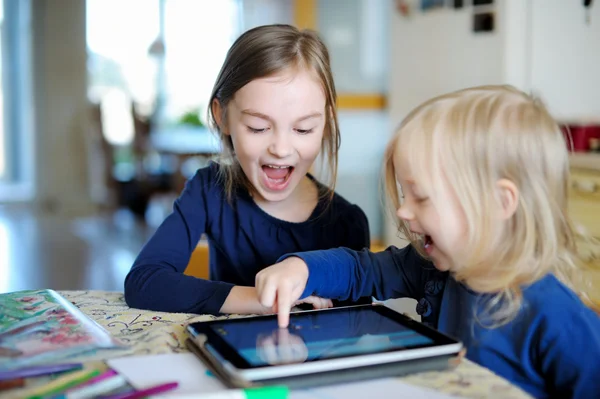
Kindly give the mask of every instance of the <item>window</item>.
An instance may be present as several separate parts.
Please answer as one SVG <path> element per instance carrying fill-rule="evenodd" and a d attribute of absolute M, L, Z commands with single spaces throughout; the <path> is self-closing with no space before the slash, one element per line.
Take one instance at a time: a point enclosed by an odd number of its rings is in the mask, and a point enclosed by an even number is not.
<path fill-rule="evenodd" d="M 3 73 L 2 62 L 0 62 L 0 181 L 6 180 L 6 157 L 5 150 L 6 146 L 5 141 L 6 141 L 4 129 L 4 96 L 3 83 L 2 85 L 3 80 L 2 77 Z M 4 31 L 4 8 L 2 3 L 0 3 L 0 32 Z M 0 54 L 2 54 L 3 47 L 1 39 L 0 42 Z"/>
<path fill-rule="evenodd" d="M 226 1 L 170 0 L 166 2 L 164 39 L 166 48 L 164 93 L 165 99 L 164 117 L 170 121 L 176 120 L 186 112 L 196 109 L 205 111 L 211 91 L 227 51 L 240 32 L 237 1 L 228 0 Z M 200 112 L 204 116 L 206 112 Z"/>
<path fill-rule="evenodd" d="M 33 122 L 31 87 L 31 59 L 30 55 L 31 23 L 30 1 L 26 0 L 17 2 L 6 0 L 0 2 L 0 147 L 0 201 L 15 200 L 29 200 L 33 194 L 33 167 L 32 134 Z"/>
<path fill-rule="evenodd" d="M 103 110 L 112 110 L 112 121 L 105 126 L 105 137 L 113 144 L 129 144 L 134 136 L 128 107 L 123 109 L 123 104 L 134 102 L 138 112 L 153 119 L 159 125 L 176 124 L 183 115 L 190 111 L 198 112 L 201 119 L 205 117 L 207 104 L 212 86 L 228 49 L 240 32 L 241 0 L 87 0 L 87 26 L 88 62 L 90 81 L 88 93 L 91 101 L 114 104 L 103 106 Z"/>

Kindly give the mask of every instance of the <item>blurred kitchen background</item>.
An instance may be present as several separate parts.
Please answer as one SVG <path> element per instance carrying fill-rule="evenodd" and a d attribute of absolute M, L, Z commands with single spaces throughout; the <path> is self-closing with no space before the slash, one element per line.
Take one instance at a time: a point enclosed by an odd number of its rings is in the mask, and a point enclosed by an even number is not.
<path fill-rule="evenodd" d="M 403 243 L 397 236 L 393 220 L 381 205 L 380 172 L 383 149 L 392 131 L 410 109 L 427 98 L 452 90 L 475 85 L 508 83 L 540 96 L 572 137 L 572 165 L 574 173 L 571 207 L 583 231 L 600 239 L 600 3 L 578 0 L 3 0 L 0 4 L 1 47 L 0 134 L 0 292 L 37 288 L 122 290 L 123 279 L 144 242 L 165 217 L 186 180 L 220 151 L 218 144 L 204 124 L 211 89 L 228 48 L 241 32 L 262 24 L 285 23 L 318 30 L 329 47 L 337 89 L 342 140 L 337 186 L 338 192 L 361 207 L 368 216 L 374 248 Z M 201 242 L 193 260 L 200 271 L 207 260 L 206 244 Z M 590 261 L 598 261 L 600 248 L 594 241 L 584 244 Z"/>

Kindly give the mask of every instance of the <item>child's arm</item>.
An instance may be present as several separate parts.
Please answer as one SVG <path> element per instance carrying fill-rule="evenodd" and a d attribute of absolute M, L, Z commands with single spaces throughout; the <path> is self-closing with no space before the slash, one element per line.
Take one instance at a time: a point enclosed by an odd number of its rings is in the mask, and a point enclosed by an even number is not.
<path fill-rule="evenodd" d="M 204 280 L 183 274 L 202 234 L 206 232 L 208 224 L 208 209 L 215 210 L 217 206 L 221 206 L 221 200 L 215 193 L 215 169 L 211 167 L 199 170 L 194 177 L 187 182 L 184 190 L 174 204 L 173 211 L 164 221 L 140 252 L 125 280 L 125 298 L 128 305 L 137 308 L 171 312 L 208 313 L 217 314 L 234 286 L 228 283 Z"/>
<path fill-rule="evenodd" d="M 205 280 L 183 274 L 202 234 L 210 231 L 211 220 L 208 215 L 218 215 L 224 201 L 221 187 L 216 185 L 216 168 L 210 167 L 198 171 L 194 177 L 187 182 L 184 190 L 174 204 L 173 211 L 164 221 L 141 251 L 125 280 L 125 300 L 130 307 L 170 312 L 201 313 L 272 313 L 271 308 L 265 308 L 260 304 L 254 287 L 235 286 L 229 283 Z M 312 304 L 314 308 L 331 307 L 331 301 L 312 297 L 302 301 Z"/>
<path fill-rule="evenodd" d="M 255 314 L 273 314 L 273 308 L 263 306 L 258 299 L 257 289 L 254 287 L 234 286 L 227 297 L 220 310 L 221 313 Z M 310 296 L 294 302 L 293 306 L 303 303 L 311 305 L 313 309 L 322 309 L 334 307 L 330 299 L 322 298 L 315 296 Z"/>
<path fill-rule="evenodd" d="M 401 249 L 391 247 L 382 252 L 374 253 L 367 250 L 355 251 L 346 248 L 290 254 L 281 262 L 258 273 L 256 279 L 256 286 L 261 304 L 276 309 L 279 315 L 279 323 L 283 328 L 288 324 L 290 308 L 297 299 L 310 295 L 316 295 L 327 298 L 345 300 L 350 298 L 356 300 L 361 297 L 373 295 L 380 299 L 395 297 L 416 297 L 421 288 L 422 274 L 427 271 L 433 269 L 432 265 L 421 257 L 411 245 Z"/>

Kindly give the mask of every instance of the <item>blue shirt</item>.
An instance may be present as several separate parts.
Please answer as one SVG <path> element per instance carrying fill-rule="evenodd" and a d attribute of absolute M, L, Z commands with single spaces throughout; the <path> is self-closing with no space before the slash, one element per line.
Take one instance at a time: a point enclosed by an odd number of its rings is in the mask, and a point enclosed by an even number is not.
<path fill-rule="evenodd" d="M 489 329 L 489 300 L 492 296 L 473 292 L 446 272 L 437 271 L 432 264 L 421 257 L 411 245 L 401 249 L 391 247 L 381 253 L 372 253 L 366 250 L 359 252 L 344 248 L 292 254 L 303 259 L 309 267 L 309 279 L 303 295 L 319 295 L 323 297 L 343 299 L 371 295 L 380 299 L 411 297 L 418 301 L 417 310 L 423 321 L 442 332 L 460 339 L 465 345 L 468 358 L 502 376 L 537 398 L 557 397 L 564 398 L 600 398 L 600 317 L 589 308 L 569 289 L 550 274 L 523 289 L 523 301 L 520 310 L 510 322 L 499 327 Z"/>
<path fill-rule="evenodd" d="M 142 249 L 125 280 L 125 300 L 130 307 L 161 311 L 218 314 L 233 285 L 254 286 L 257 272 L 272 264 L 285 253 L 323 249 L 345 246 L 359 250 L 370 245 L 369 227 L 366 217 L 362 210 L 336 194 L 330 202 L 326 199 L 320 200 L 308 220 L 300 223 L 287 222 L 271 216 L 258 207 L 246 190 L 238 189 L 236 198 L 228 202 L 221 182 L 217 175 L 219 164 L 213 163 L 209 167 L 201 169 L 187 182 L 184 190 L 174 204 L 173 210 Z M 208 236 L 210 255 L 210 281 L 183 274 L 203 232 Z M 324 186 L 314 180 L 320 190 L 327 190 Z"/>

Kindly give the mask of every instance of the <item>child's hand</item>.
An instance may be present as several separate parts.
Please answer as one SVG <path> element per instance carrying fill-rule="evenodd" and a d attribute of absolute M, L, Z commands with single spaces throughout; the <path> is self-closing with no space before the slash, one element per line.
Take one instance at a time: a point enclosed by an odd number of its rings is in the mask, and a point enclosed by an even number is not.
<path fill-rule="evenodd" d="M 289 323 L 289 315 L 291 308 L 302 295 L 308 279 L 308 267 L 302 259 L 295 257 L 290 257 L 279 263 L 269 267 L 259 272 L 256 276 L 256 287 L 259 301 L 263 306 L 272 308 L 274 312 L 278 312 L 278 323 L 280 327 L 287 327 Z"/>
<path fill-rule="evenodd" d="M 316 296 L 310 296 L 296 301 L 294 305 L 295 306 L 302 304 L 308 304 L 312 305 L 313 309 L 324 309 L 333 307 L 333 303 L 331 299 L 324 298 Z"/>
<path fill-rule="evenodd" d="M 220 310 L 220 313 L 235 314 L 270 314 L 275 313 L 271 307 L 265 307 L 260 304 L 256 288 L 254 287 L 234 286 L 225 301 Z"/>
<path fill-rule="evenodd" d="M 466 350 L 464 347 L 458 354 L 456 357 L 450 359 L 449 362 L 450 367 L 455 367 L 459 366 L 461 362 L 466 355 Z"/>

